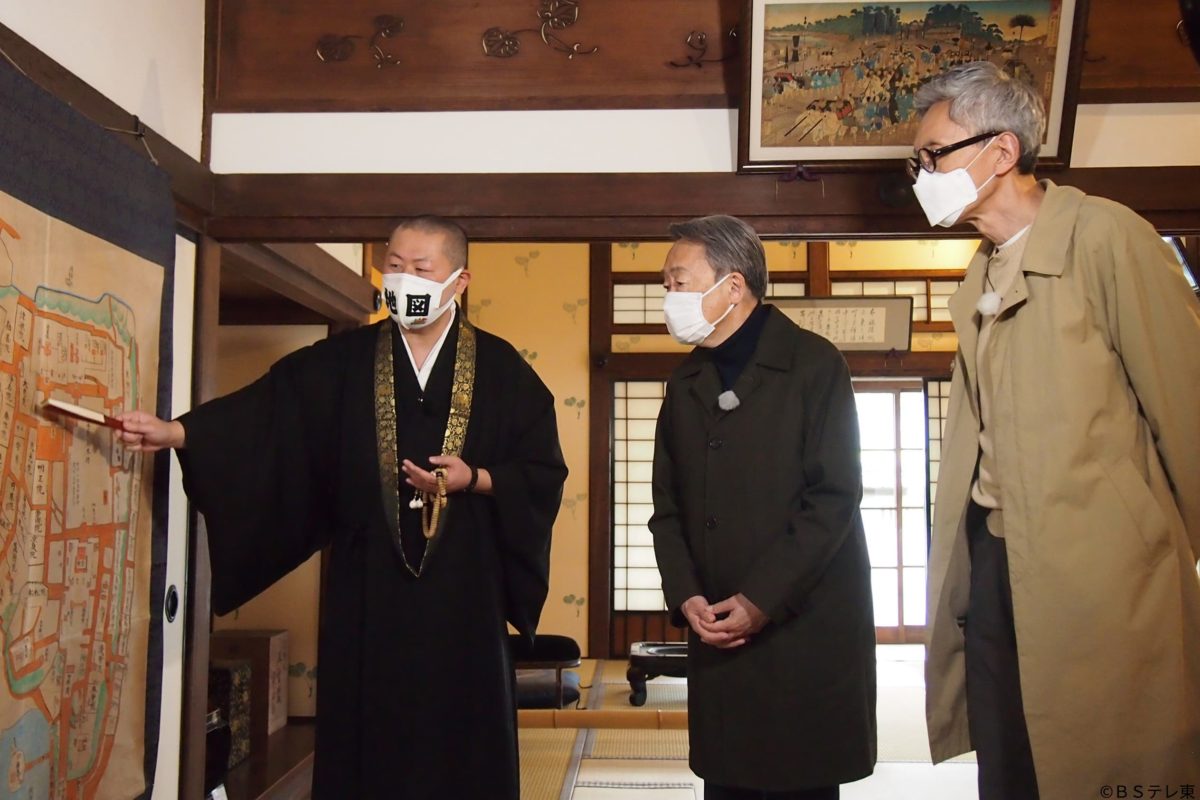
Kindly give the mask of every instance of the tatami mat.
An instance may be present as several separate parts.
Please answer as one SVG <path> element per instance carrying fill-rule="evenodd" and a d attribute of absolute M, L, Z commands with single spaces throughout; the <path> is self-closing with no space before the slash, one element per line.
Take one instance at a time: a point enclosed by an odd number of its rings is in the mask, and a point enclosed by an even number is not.
<path fill-rule="evenodd" d="M 567 777 L 573 766 L 573 762 L 577 765 L 576 739 L 583 736 L 583 732 L 571 729 L 518 729 L 519 745 L 521 800 L 560 800 Z"/>
<path fill-rule="evenodd" d="M 615 660 L 609 659 L 601 662 L 601 679 L 603 683 L 608 684 L 612 683 L 628 685 L 627 678 L 627 671 L 629 667 L 629 662 L 625 660 Z"/>
<path fill-rule="evenodd" d="M 575 790 L 569 800 L 698 800 L 703 799 L 703 782 L 690 771 L 686 761 L 658 761 L 583 760 Z M 841 786 L 841 800 L 977 800 L 977 770 L 975 764 L 955 764 L 879 763 L 871 777 Z M 687 794 L 689 783 L 693 794 Z"/>
<path fill-rule="evenodd" d="M 604 684 L 598 707 L 602 709 L 640 709 L 650 711 L 663 710 L 688 711 L 688 692 L 686 682 L 681 679 L 670 682 L 666 679 L 659 678 L 648 682 L 646 686 L 646 701 L 643 706 L 637 707 L 630 704 L 630 690 L 628 685 Z"/>
<path fill-rule="evenodd" d="M 578 783 L 570 800 L 698 800 L 696 787 L 686 784 L 666 785 L 631 782 L 612 782 L 608 783 L 587 784 Z"/>
<path fill-rule="evenodd" d="M 629 664 L 623 661 L 607 660 L 599 663 L 590 700 L 587 707 L 591 709 L 630 709 L 687 711 L 687 691 L 686 678 L 677 678 L 665 676 L 656 677 L 647 682 L 647 698 L 644 706 L 636 707 L 629 703 L 630 689 L 626 674 Z"/>
<path fill-rule="evenodd" d="M 614 729 L 588 730 L 588 738 L 584 748 L 584 757 L 596 759 L 655 760 L 687 760 L 689 751 L 689 739 L 687 730 L 666 730 L 644 729 L 636 730 Z"/>

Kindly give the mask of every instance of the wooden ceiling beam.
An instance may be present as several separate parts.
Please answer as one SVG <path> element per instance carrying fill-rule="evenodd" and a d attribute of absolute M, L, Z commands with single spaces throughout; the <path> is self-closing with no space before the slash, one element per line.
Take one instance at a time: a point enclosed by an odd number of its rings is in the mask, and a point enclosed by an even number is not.
<path fill-rule="evenodd" d="M 890 172 L 827 173 L 815 181 L 781 180 L 779 176 L 696 173 L 405 175 L 218 175 L 216 216 L 208 222 L 212 236 L 229 241 L 379 241 L 385 239 L 399 217 L 435 212 L 459 220 L 475 240 L 611 240 L 662 239 L 671 221 L 720 212 L 746 218 L 763 236 L 824 238 L 932 238 L 964 235 L 964 231 L 930 230 L 903 176 Z M 1128 205 L 1166 233 L 1200 233 L 1200 167 L 1068 169 L 1046 174 L 1051 180 Z"/>
<path fill-rule="evenodd" d="M 256 283 L 332 322 L 362 323 L 374 309 L 375 290 L 367 279 L 354 275 L 342 263 L 314 245 L 293 244 L 285 245 L 265 245 L 253 243 L 228 243 L 223 245 L 225 269 L 234 270 L 238 275 Z"/>

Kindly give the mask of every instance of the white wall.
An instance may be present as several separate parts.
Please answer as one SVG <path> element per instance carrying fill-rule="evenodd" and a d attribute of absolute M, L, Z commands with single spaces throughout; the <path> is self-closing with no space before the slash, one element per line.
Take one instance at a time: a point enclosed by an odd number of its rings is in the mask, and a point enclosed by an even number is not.
<path fill-rule="evenodd" d="M 331 255 L 357 275 L 363 275 L 363 254 L 364 246 L 360 243 L 321 243 L 316 245 Z"/>
<path fill-rule="evenodd" d="M 1072 167 L 1185 166 L 1200 166 L 1200 102 L 1163 104 L 1097 105 L 1079 106 L 1072 158 Z"/>
<path fill-rule="evenodd" d="M 217 173 L 261 172 L 266 173 L 314 172 L 383 173 L 727 172 L 733 170 L 737 112 L 724 109 L 652 110 L 293 114 L 220 114 L 213 117 L 212 168 Z"/>
<path fill-rule="evenodd" d="M 400 173 L 733 172 L 736 164 L 737 111 L 721 110 L 662 110 L 305 114 L 218 114 L 213 117 L 212 169 L 219 173 Z M 1072 155 L 1072 167 L 1200 165 L 1200 103 L 1079 106 Z"/>
<path fill-rule="evenodd" d="M 192 156 L 199 160 L 202 127 L 205 2 L 201 0 L 9 0 L 0 6 L 0 21 L 57 62 Z"/>

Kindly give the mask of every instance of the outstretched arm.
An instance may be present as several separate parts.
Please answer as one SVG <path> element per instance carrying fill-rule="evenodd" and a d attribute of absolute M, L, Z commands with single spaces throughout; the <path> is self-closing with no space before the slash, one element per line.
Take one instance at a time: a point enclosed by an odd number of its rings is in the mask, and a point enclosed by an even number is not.
<path fill-rule="evenodd" d="M 129 411 L 117 416 L 125 428 L 117 435 L 130 451 L 153 452 L 166 448 L 181 449 L 185 447 L 185 431 L 183 425 L 177 420 L 162 420 L 145 411 Z"/>

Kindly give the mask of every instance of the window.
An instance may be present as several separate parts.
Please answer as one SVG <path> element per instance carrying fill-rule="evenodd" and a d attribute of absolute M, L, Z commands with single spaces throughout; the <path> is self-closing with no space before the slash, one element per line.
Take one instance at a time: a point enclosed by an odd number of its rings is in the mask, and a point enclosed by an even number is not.
<path fill-rule="evenodd" d="M 666 607 L 648 523 L 653 510 L 651 488 L 655 427 L 665 392 L 665 381 L 618 381 L 614 383 L 613 480 L 613 611 L 663 611 Z"/>
<path fill-rule="evenodd" d="M 872 569 L 877 628 L 918 628 L 925 624 L 926 565 L 929 529 L 927 509 L 936 479 L 950 381 L 927 381 L 925 390 L 911 381 L 857 384 L 855 395 L 860 426 L 864 492 L 861 505 Z M 613 611 L 662 611 L 666 607 L 648 523 L 653 510 L 651 488 L 655 425 L 666 387 L 663 381 L 619 381 L 614 383 L 613 448 Z"/>
<path fill-rule="evenodd" d="M 926 402 L 926 410 L 928 422 L 928 467 L 929 481 L 928 494 L 929 516 L 932 520 L 940 467 L 941 449 L 948 412 L 951 380 L 927 380 L 925 384 Z"/>
<path fill-rule="evenodd" d="M 917 323 L 951 322 L 948 303 L 950 297 L 962 283 L 960 279 L 907 278 L 903 279 L 877 279 L 865 280 L 860 276 L 849 272 L 832 275 L 831 292 L 833 296 L 907 296 L 913 298 L 912 322 Z"/>
<path fill-rule="evenodd" d="M 663 301 L 665 289 L 660 281 L 650 283 L 614 284 L 613 289 L 613 325 L 634 324 L 638 325 L 651 324 L 664 324 L 663 309 Z"/>
<path fill-rule="evenodd" d="M 927 501 L 927 450 L 925 400 L 921 385 L 906 381 L 856 383 L 855 395 L 860 427 L 863 486 L 862 514 L 871 564 L 876 627 L 900 629 L 900 641 L 905 641 L 904 628 L 924 626 L 926 616 L 925 597 L 928 542 Z"/>
<path fill-rule="evenodd" d="M 621 276 L 621 280 L 612 284 L 612 322 L 615 329 L 621 326 L 662 326 L 665 333 L 665 322 L 663 314 L 663 303 L 666 291 L 662 284 L 662 276 L 657 273 L 626 273 Z M 770 298 L 781 297 L 803 297 L 806 293 L 806 286 L 802 273 L 783 272 L 768 283 L 766 296 Z M 924 282 L 921 286 L 921 302 L 924 302 Z"/>

